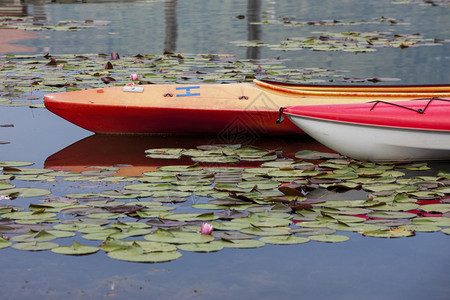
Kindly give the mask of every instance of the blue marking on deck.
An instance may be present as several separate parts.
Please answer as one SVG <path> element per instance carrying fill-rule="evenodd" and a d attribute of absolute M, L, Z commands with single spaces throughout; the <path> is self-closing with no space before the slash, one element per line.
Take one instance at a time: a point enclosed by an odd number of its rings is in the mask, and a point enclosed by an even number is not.
<path fill-rule="evenodd" d="M 184 90 L 186 91 L 185 94 L 177 94 L 176 97 L 196 96 L 200 96 L 200 93 L 191 93 L 191 89 L 198 89 L 201 87 L 199 86 L 191 86 L 187 87 L 177 87 L 176 90 Z"/>

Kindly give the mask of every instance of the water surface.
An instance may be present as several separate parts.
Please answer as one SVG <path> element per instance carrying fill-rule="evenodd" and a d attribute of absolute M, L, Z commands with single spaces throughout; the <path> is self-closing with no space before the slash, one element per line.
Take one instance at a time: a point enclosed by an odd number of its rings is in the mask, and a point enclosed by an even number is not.
<path fill-rule="evenodd" d="M 447 299 L 450 292 L 449 283 L 450 241 L 447 235 L 439 233 L 418 233 L 415 237 L 395 239 L 379 239 L 350 234 L 350 241 L 336 244 L 313 242 L 292 246 L 268 246 L 251 250 L 227 249 L 217 253 L 203 254 L 183 252 L 183 257 L 172 262 L 160 264 L 141 264 L 122 262 L 107 258 L 103 253 L 80 257 L 61 256 L 50 252 L 27 252 L 9 248 L 1 250 L 0 260 L 3 272 L 0 276 L 1 299 L 101 299 L 106 298 L 159 299 L 289 299 Z M 286 64 L 291 68 L 319 67 L 348 71 L 349 77 L 358 78 L 387 77 L 400 79 L 395 84 L 437 84 L 450 82 L 450 42 L 437 46 L 409 48 L 383 48 L 373 53 L 318 52 L 305 49 L 300 51 L 277 51 L 264 47 L 238 47 L 235 42 L 256 39 L 268 44 L 277 44 L 290 37 L 307 36 L 316 31 L 328 30 L 391 31 L 402 33 L 419 33 L 428 38 L 450 39 L 450 9 L 448 5 L 423 5 L 420 0 L 402 4 L 387 0 L 373 1 L 232 1 L 181 0 L 177 1 L 56 1 L 28 1 L 28 12 L 38 20 L 53 23 L 63 20 L 109 20 L 111 24 L 90 29 L 58 32 L 50 31 L 38 32 L 43 38 L 23 41 L 19 44 L 37 48 L 36 53 L 71 54 L 117 52 L 124 55 L 145 54 L 160 54 L 167 50 L 177 53 L 228 53 L 242 59 L 288 58 Z M 0 124 L 14 124 L 14 128 L 0 127 L 0 139 L 11 143 L 0 146 L 0 160 L 35 161 L 35 167 L 88 166 L 127 163 L 146 168 L 154 168 L 153 162 L 138 154 L 142 149 L 184 144 L 191 145 L 209 143 L 215 137 L 170 139 L 158 138 L 106 138 L 98 137 L 55 116 L 46 110 L 20 107 L 0 107 Z M 323 28 L 314 26 L 294 27 L 273 24 L 255 25 L 252 21 L 281 20 L 285 17 L 292 17 L 299 21 L 335 20 L 350 21 L 368 20 L 382 16 L 403 20 L 409 24 L 393 26 L 386 24 Z M 301 137 L 279 140 L 275 146 L 284 148 L 301 147 L 321 149 L 319 144 Z M 82 185 L 50 183 L 30 183 L 52 189 L 54 196 L 90 188 Z M 448 163 L 433 163 L 431 173 L 448 168 Z M 82 154 L 75 160 L 74 154 Z"/>

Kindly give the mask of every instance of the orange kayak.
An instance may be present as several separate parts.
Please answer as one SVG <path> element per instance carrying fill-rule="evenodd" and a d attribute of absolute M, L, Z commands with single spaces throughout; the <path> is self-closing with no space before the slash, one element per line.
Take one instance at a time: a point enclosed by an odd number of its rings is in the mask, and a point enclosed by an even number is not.
<path fill-rule="evenodd" d="M 110 87 L 51 94 L 45 96 L 45 104 L 48 110 L 76 125 L 96 133 L 111 134 L 202 134 L 229 135 L 250 134 L 255 136 L 270 135 L 286 135 L 302 133 L 300 129 L 289 121 L 276 125 L 279 107 L 288 106 L 357 103 L 379 100 L 408 100 L 419 97 L 450 96 L 450 92 L 423 90 L 419 89 L 409 92 L 354 90 L 348 93 L 344 90 L 320 91 L 302 90 L 298 88 L 290 88 L 255 80 L 255 84 L 246 83 L 226 84 L 170 84 Z"/>

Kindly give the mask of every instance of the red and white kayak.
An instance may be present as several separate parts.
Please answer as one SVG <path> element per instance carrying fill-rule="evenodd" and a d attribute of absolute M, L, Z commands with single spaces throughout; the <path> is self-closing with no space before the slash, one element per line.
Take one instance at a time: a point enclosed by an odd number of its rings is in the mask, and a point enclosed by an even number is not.
<path fill-rule="evenodd" d="M 45 96 L 45 104 L 48 110 L 65 119 L 79 126 L 96 133 L 119 134 L 196 134 L 231 135 L 250 134 L 256 136 L 297 134 L 302 132 L 294 124 L 288 121 L 279 126 L 275 124 L 278 114 L 278 108 L 283 106 L 365 102 L 371 99 L 398 100 L 405 100 L 421 97 L 450 96 L 450 86 L 443 88 L 419 86 L 405 90 L 385 87 L 375 88 L 359 88 L 346 91 L 344 87 L 319 90 L 283 87 L 255 80 L 254 84 L 245 83 L 227 84 L 159 84 L 122 87 L 118 86 L 51 94 Z"/>
<path fill-rule="evenodd" d="M 280 109 L 280 122 L 282 121 L 281 114 L 286 114 L 290 120 L 305 132 L 321 143 L 339 153 L 360 160 L 378 161 L 445 160 L 450 159 L 450 98 L 431 98 L 397 102 L 378 101 L 356 104 L 297 106 L 284 107 Z"/>

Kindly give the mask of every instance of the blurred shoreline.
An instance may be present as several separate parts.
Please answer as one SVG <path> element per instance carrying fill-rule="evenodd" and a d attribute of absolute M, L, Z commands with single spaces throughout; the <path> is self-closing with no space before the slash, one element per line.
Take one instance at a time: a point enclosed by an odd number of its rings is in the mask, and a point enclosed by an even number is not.
<path fill-rule="evenodd" d="M 23 30 L 17 29 L 0 29 L 0 55 L 21 52 L 33 52 L 37 50 L 32 47 L 28 47 L 19 45 L 13 43 L 23 40 L 40 37 L 35 33 Z"/>

